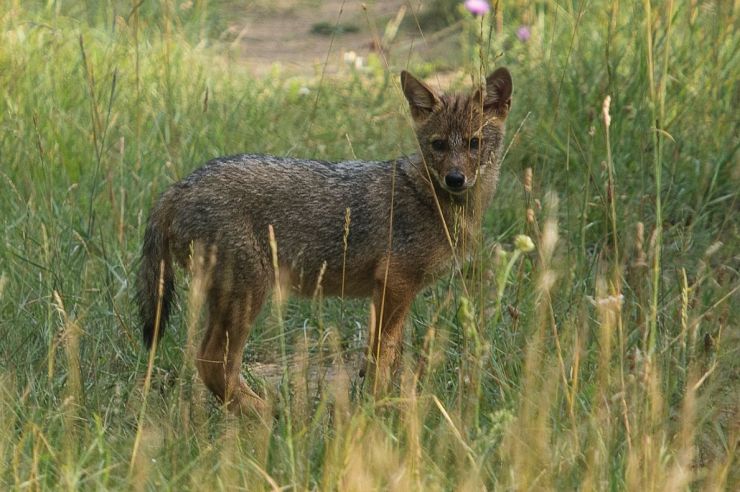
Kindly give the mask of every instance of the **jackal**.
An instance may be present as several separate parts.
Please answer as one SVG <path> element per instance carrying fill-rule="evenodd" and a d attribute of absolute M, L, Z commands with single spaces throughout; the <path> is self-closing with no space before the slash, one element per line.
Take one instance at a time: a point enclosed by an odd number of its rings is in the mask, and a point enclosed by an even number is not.
<path fill-rule="evenodd" d="M 162 334 L 169 315 L 175 288 L 174 261 L 187 268 L 192 260 L 193 245 L 199 245 L 211 273 L 206 291 L 207 325 L 196 363 L 201 379 L 211 391 L 237 413 L 259 409 L 264 403 L 239 376 L 243 352 L 250 328 L 275 284 L 270 229 L 274 235 L 280 276 L 293 292 L 309 297 L 319 284 L 324 295 L 372 298 L 370 318 L 370 341 L 365 372 L 376 381 L 387 382 L 400 348 L 404 320 L 417 293 L 454 260 L 461 233 L 474 230 L 496 189 L 503 150 L 504 129 L 511 102 L 512 80 L 507 68 L 498 68 L 486 78 L 484 86 L 468 94 L 440 95 L 405 71 L 401 73 L 401 87 L 410 107 L 420 154 L 389 161 L 350 161 L 331 163 L 322 161 L 247 154 L 215 158 L 163 193 L 152 210 L 145 233 L 138 277 L 138 300 L 145 344 L 149 347 Z"/>

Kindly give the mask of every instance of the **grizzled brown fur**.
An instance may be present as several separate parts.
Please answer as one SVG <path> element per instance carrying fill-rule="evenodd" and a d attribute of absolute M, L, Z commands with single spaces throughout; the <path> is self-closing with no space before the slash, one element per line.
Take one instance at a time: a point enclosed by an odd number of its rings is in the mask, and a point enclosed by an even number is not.
<path fill-rule="evenodd" d="M 208 319 L 196 366 L 207 387 L 237 412 L 259 409 L 263 402 L 239 377 L 243 351 L 250 328 L 275 283 L 268 229 L 274 228 L 281 274 L 294 292 L 309 296 L 315 292 L 320 279 L 323 294 L 372 298 L 368 375 L 385 384 L 401 343 L 403 323 L 416 294 L 440 271 L 449 266 L 466 231 L 472 231 L 495 191 L 502 154 L 505 120 L 509 112 L 512 83 L 509 72 L 501 67 L 486 78 L 486 86 L 468 95 L 439 95 L 405 71 L 401 75 L 402 88 L 410 107 L 421 155 L 385 162 L 349 161 L 336 163 L 259 155 L 239 155 L 214 159 L 163 193 L 151 212 L 145 235 L 138 279 L 138 298 L 145 342 L 150 347 L 167 322 L 174 293 L 174 263 L 188 267 L 194 244 L 208 251 L 211 278 L 207 288 Z M 344 245 L 346 208 L 351 210 L 346 250 Z"/>

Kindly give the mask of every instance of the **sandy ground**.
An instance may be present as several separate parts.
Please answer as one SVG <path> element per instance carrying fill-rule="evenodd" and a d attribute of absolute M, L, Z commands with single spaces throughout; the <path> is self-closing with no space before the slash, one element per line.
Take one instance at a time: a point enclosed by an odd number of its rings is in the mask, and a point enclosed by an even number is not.
<path fill-rule="evenodd" d="M 420 3 L 401 0 L 379 0 L 363 2 L 356 0 L 284 0 L 281 4 L 268 8 L 256 6 L 239 8 L 234 11 L 234 19 L 228 30 L 243 53 L 243 59 L 257 75 L 265 74 L 277 62 L 288 75 L 311 75 L 319 73 L 326 67 L 326 73 L 334 73 L 345 63 L 344 54 L 351 51 L 366 60 L 368 54 L 372 52 L 380 54 L 382 59 L 387 59 L 391 56 L 407 58 L 412 51 L 419 53 L 427 44 L 420 32 L 408 28 L 399 30 L 392 40 L 384 42 L 384 34 L 389 23 L 398 18 L 404 18 L 406 26 L 414 24 L 413 20 L 420 7 Z M 350 26 L 357 31 L 331 34 L 317 34 L 312 32 L 312 28 L 321 22 L 327 30 L 337 26 Z"/>

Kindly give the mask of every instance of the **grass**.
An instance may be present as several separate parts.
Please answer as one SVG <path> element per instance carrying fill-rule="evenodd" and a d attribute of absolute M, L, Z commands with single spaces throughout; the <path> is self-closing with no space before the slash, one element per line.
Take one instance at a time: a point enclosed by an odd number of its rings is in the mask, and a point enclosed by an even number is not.
<path fill-rule="evenodd" d="M 591 2 L 506 2 L 491 25 L 468 19 L 449 62 L 461 70 L 452 80 L 464 81 L 499 62 L 515 74 L 515 96 L 501 186 L 486 219 L 479 255 L 461 274 L 451 270 L 417 299 L 408 325 L 404 367 L 394 396 L 376 402 L 361 393 L 351 359 L 365 347 L 365 304 L 293 301 L 262 316 L 248 346 L 245 373 L 257 361 L 274 364 L 288 376 L 272 382 L 279 416 L 269 427 L 225 415 L 196 379 L 189 353 L 198 317 L 195 286 L 181 296 L 179 310 L 155 357 L 149 393 L 143 391 L 149 361 L 140 343 L 131 286 L 146 214 L 158 193 L 211 157 L 240 151 L 323 158 L 390 158 L 415 149 L 397 80 L 407 53 L 391 56 L 388 69 L 376 58 L 365 71 L 345 71 L 335 78 L 251 78 L 236 54 L 215 40 L 226 21 L 217 13 L 232 6 L 224 2 L 197 2 L 188 10 L 172 2 L 143 2 L 138 10 L 123 2 L 3 2 L 0 17 L 0 227 L 0 483 L 4 489 L 271 489 L 487 489 L 732 490 L 738 482 L 738 210 L 738 9 L 729 2 Z M 527 254 L 512 246 L 517 233 L 532 236 L 537 250 Z M 316 383 L 322 358 L 338 365 L 328 383 Z M 532 39 L 521 43 L 514 34 L 519 24 L 531 25 Z M 605 97 L 611 96 L 608 126 L 602 109 Z M 434 70 L 416 59 L 423 73 Z"/>

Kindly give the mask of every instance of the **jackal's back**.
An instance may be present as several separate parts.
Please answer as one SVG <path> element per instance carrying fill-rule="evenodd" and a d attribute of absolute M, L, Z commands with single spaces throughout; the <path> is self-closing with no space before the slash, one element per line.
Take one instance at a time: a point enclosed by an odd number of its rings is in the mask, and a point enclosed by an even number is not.
<path fill-rule="evenodd" d="M 213 160 L 167 191 L 160 202 L 172 204 L 173 215 L 169 228 L 169 237 L 176 257 L 184 264 L 193 242 L 215 248 L 219 258 L 235 256 L 233 261 L 254 263 L 253 268 L 269 270 L 271 254 L 267 227 L 272 226 L 275 232 L 280 263 L 290 270 L 299 291 L 312 292 L 319 273 L 323 270 L 324 288 L 332 293 L 342 281 L 336 278 L 344 270 L 361 282 L 344 282 L 348 294 L 366 295 L 372 287 L 373 270 L 388 248 L 411 247 L 416 235 L 435 235 L 438 220 L 427 192 L 416 176 L 409 176 L 411 164 L 405 160 L 384 162 L 372 161 L 348 161 L 335 163 L 245 154 Z M 392 209 L 396 227 L 389 227 Z"/>

